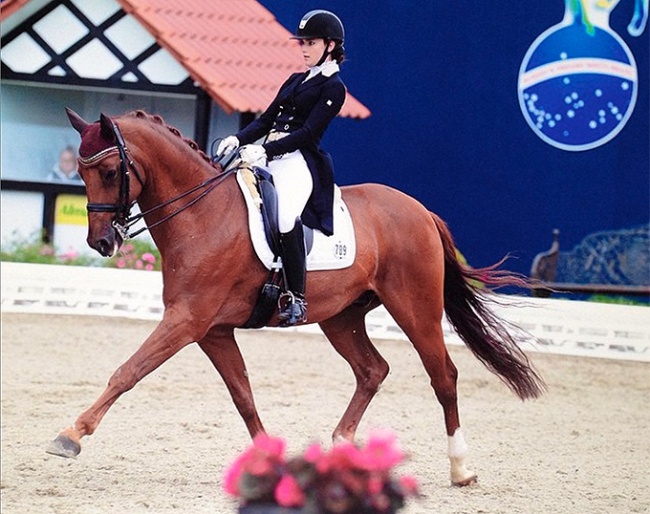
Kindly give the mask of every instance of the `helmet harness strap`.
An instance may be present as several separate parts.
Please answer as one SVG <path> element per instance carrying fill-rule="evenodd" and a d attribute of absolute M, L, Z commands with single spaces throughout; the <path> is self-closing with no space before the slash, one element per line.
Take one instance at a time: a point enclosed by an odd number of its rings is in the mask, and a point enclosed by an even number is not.
<path fill-rule="evenodd" d="M 325 49 L 321 57 L 315 66 L 319 66 L 323 64 L 329 55 L 331 55 L 332 51 L 329 51 L 329 47 L 330 43 L 334 40 L 328 38 L 324 38 L 325 45 Z"/>

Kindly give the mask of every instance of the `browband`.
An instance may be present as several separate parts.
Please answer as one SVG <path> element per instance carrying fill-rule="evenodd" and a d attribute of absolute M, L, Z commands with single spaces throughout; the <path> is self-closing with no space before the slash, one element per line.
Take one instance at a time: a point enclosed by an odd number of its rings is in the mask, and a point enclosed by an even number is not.
<path fill-rule="evenodd" d="M 78 157 L 79 163 L 85 167 L 92 165 L 98 161 L 103 159 L 109 155 L 115 153 L 119 153 L 119 149 L 118 146 L 112 146 L 101 151 L 89 157 L 85 158 Z"/>

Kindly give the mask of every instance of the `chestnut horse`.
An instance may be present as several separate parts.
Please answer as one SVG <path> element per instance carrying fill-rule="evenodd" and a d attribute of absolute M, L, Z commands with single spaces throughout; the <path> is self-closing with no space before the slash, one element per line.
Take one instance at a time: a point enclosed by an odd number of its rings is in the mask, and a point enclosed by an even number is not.
<path fill-rule="evenodd" d="M 101 396 L 52 442 L 46 451 L 71 458 L 81 452 L 80 439 L 92 434 L 117 398 L 187 345 L 196 342 L 220 374 L 252 438 L 265 431 L 254 402 L 245 365 L 233 333 L 248 320 L 268 272 L 256 256 L 249 235 L 246 206 L 233 172 L 220 170 L 192 141 L 183 138 L 177 129 L 167 126 L 161 118 L 138 110 L 112 119 L 102 114 L 99 121 L 90 124 L 68 108 L 69 120 L 81 136 L 80 171 L 88 195 L 88 245 L 104 256 L 111 256 L 120 248 L 132 220 L 129 209 L 136 200 L 162 258 L 164 312 L 160 323 L 133 355 L 114 372 Z M 338 271 L 309 271 L 306 286 L 310 323 L 318 323 L 336 351 L 349 363 L 356 380 L 355 392 L 333 433 L 333 440 L 353 440 L 361 418 L 390 369 L 367 335 L 364 320 L 368 312 L 383 304 L 418 352 L 444 414 L 453 485 L 468 485 L 477 478 L 465 465 L 466 445 L 460 427 L 457 399 L 457 371 L 445 347 L 441 322 L 445 312 L 452 326 L 472 352 L 522 399 L 539 397 L 546 387 L 517 344 L 517 334 L 489 310 L 491 288 L 518 281 L 517 277 L 494 267 L 473 269 L 458 262 L 452 237 L 444 222 L 411 197 L 384 185 L 368 184 L 340 188 L 354 222 L 357 253 L 353 266 Z"/>

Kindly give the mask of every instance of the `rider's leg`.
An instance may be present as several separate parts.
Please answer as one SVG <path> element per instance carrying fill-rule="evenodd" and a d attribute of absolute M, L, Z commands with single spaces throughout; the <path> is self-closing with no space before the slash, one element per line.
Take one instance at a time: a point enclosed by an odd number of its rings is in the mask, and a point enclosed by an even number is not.
<path fill-rule="evenodd" d="M 302 223 L 300 218 L 296 218 L 294 229 L 286 233 L 282 233 L 280 238 L 282 251 L 282 260 L 288 293 L 288 299 L 282 311 L 278 317 L 284 326 L 294 325 L 295 323 L 306 321 L 306 304 L 304 295 L 305 291 L 306 274 L 305 265 L 306 257 Z"/>
<path fill-rule="evenodd" d="M 269 162 L 269 167 L 278 195 L 278 203 L 279 227 L 281 234 L 282 260 L 285 271 L 286 285 L 291 294 L 279 318 L 284 325 L 291 325 L 306 320 L 306 304 L 304 300 L 305 284 L 305 252 L 302 225 L 300 217 L 313 189 L 313 179 L 301 152 L 297 151 Z"/>

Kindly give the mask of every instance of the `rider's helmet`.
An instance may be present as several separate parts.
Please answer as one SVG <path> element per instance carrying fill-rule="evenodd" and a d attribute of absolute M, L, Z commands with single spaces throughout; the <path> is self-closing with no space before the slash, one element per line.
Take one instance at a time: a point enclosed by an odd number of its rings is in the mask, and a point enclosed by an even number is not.
<path fill-rule="evenodd" d="M 336 15 L 329 11 L 320 10 L 313 10 L 305 14 L 300 21 L 297 29 L 293 38 L 296 39 L 322 39 L 334 41 L 342 44 L 344 40 L 344 28 L 342 22 Z"/>

